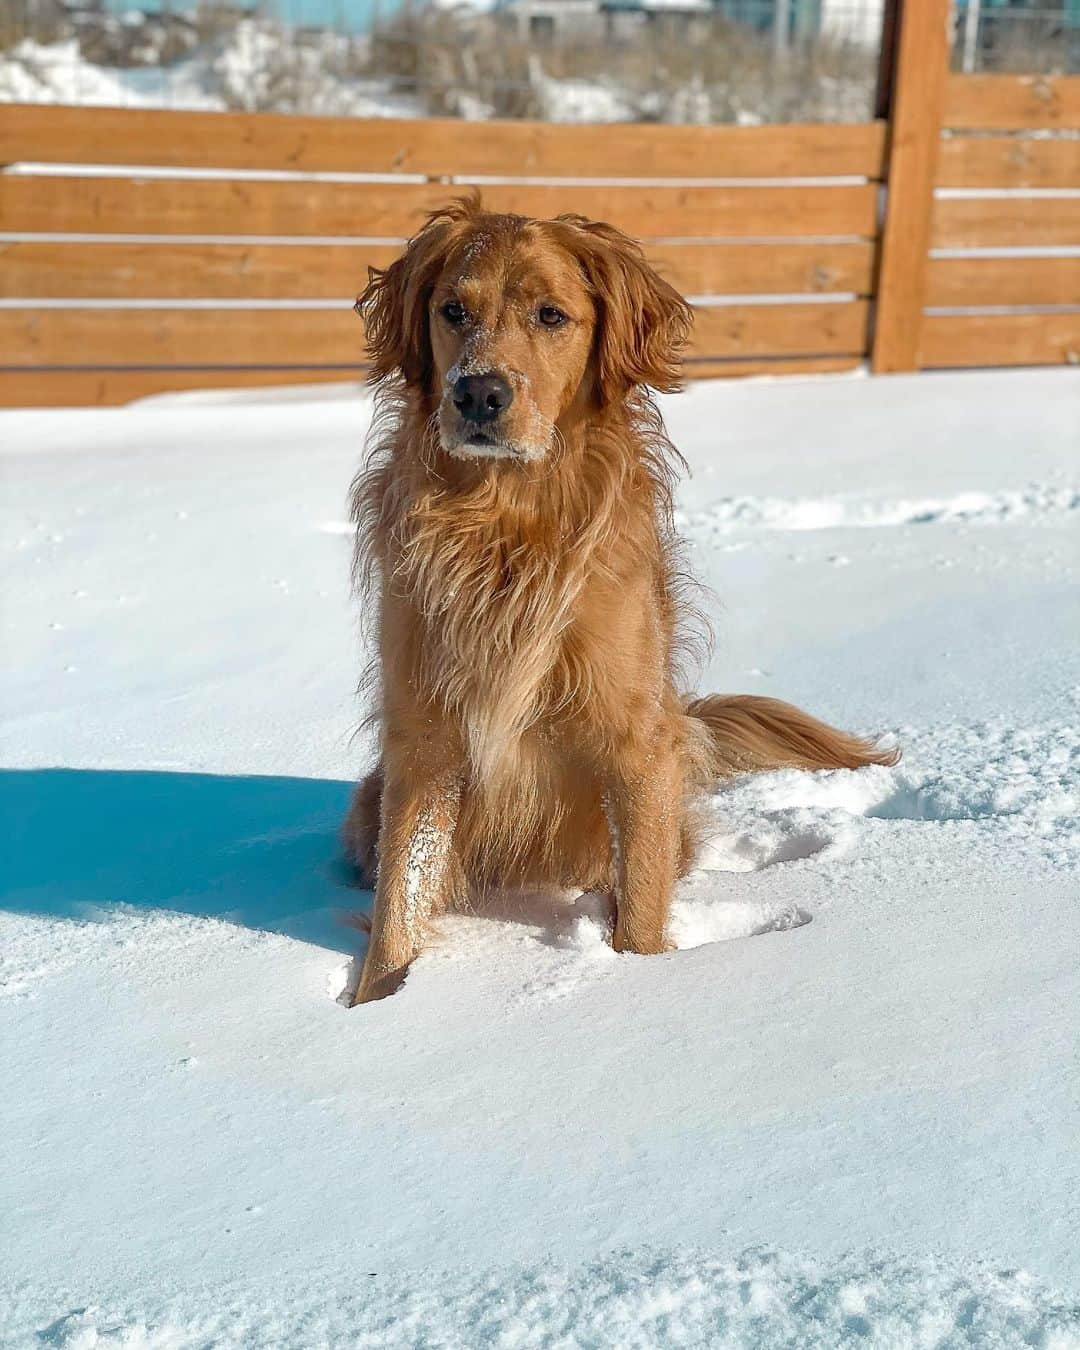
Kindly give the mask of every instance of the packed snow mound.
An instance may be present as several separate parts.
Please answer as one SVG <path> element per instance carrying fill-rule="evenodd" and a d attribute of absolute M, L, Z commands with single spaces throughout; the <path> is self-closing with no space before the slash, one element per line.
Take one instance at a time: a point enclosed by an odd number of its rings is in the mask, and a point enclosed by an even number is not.
<path fill-rule="evenodd" d="M 712 798 L 712 815 L 724 827 L 712 832 L 698 864 L 704 870 L 747 871 L 820 853 L 836 859 L 865 841 L 883 822 L 917 822 L 919 828 L 945 830 L 976 848 L 1007 839 L 1012 845 L 1069 866 L 1080 858 L 1080 728 L 1055 725 L 1020 727 L 999 721 L 948 725 L 929 736 L 913 727 L 900 737 L 906 756 L 898 767 L 871 766 L 856 772 L 841 770 L 811 774 L 789 770 L 741 780 Z"/>
<path fill-rule="evenodd" d="M 84 105 L 127 106 L 137 107 L 145 104 L 124 72 L 96 65 L 82 58 L 76 38 L 54 43 L 41 43 L 25 38 L 7 52 L 0 54 L 0 102 L 45 103 L 61 102 Z"/>
<path fill-rule="evenodd" d="M 977 524 L 1005 523 L 1031 517 L 1069 515 L 1080 512 L 1080 488 L 1035 484 L 1022 489 L 989 493 L 975 490 L 959 493 L 943 499 L 879 501 L 848 497 L 788 500 L 774 498 L 748 497 L 720 499 L 704 511 L 679 514 L 677 524 L 689 538 L 699 539 L 747 528 L 798 531 L 823 530 L 844 527 L 872 528 L 949 523 Z"/>
<path fill-rule="evenodd" d="M 362 117 L 418 117 L 426 114 L 423 102 L 412 90 L 396 90 L 393 79 L 350 74 L 351 39 L 329 30 L 310 35 L 302 45 L 291 40 L 287 31 L 271 21 L 241 18 L 219 39 L 176 61 L 107 65 L 86 59 L 76 37 L 46 44 L 25 38 L 0 56 L 0 101 L 139 107 L 163 107 L 215 111 L 235 109 Z"/>
<path fill-rule="evenodd" d="M 1049 518 L 1080 519 L 1080 487 L 1033 484 L 1025 488 L 990 493 L 972 490 L 937 500 L 879 500 L 859 496 L 786 499 L 755 496 L 721 498 L 702 511 L 676 511 L 675 524 L 682 536 L 695 543 L 709 544 L 718 537 L 747 530 L 771 530 L 783 532 L 821 531 L 842 528 L 882 528 L 939 524 L 983 525 Z M 321 528 L 327 533 L 354 534 L 354 527 L 346 522 L 326 522 Z"/>
<path fill-rule="evenodd" d="M 68 1350 L 201 1350 L 205 1347 L 271 1350 L 339 1345 L 360 1348 L 482 1346 L 528 1348 L 651 1350 L 655 1347 L 768 1347 L 772 1350 L 833 1350 L 846 1345 L 871 1350 L 1032 1350 L 1074 1350 L 1080 1343 L 1080 1309 L 1023 1272 L 973 1264 L 888 1259 L 818 1262 L 778 1251 L 750 1250 L 733 1260 L 693 1253 L 675 1254 L 630 1250 L 576 1267 L 554 1265 L 502 1269 L 478 1275 L 424 1271 L 395 1276 L 358 1271 L 352 1288 L 331 1300 L 312 1288 L 276 1290 L 272 1306 L 242 1291 L 228 1292 L 211 1311 L 192 1296 L 74 1307 L 44 1327 L 23 1324 L 27 1341 Z"/>

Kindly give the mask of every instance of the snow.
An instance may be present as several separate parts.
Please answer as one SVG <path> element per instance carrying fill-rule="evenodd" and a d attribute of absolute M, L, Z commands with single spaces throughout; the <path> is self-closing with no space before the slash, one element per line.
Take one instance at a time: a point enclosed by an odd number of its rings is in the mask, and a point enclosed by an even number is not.
<path fill-rule="evenodd" d="M 251 1348 L 303 1345 L 389 1346 L 614 1346 L 645 1350 L 658 1345 L 783 1346 L 828 1350 L 844 1344 L 899 1347 L 984 1346 L 1065 1350 L 1074 1345 L 1075 1307 L 1044 1293 L 1020 1272 L 987 1269 L 958 1274 L 932 1261 L 913 1263 L 875 1261 L 865 1267 L 843 1262 L 831 1267 L 769 1251 L 754 1251 L 737 1260 L 687 1255 L 661 1257 L 621 1253 L 568 1270 L 551 1265 L 460 1277 L 450 1285 L 366 1272 L 327 1309 L 310 1288 L 280 1290 L 263 1306 L 228 1296 L 212 1309 L 194 1299 L 169 1300 L 149 1307 L 124 1299 L 122 1314 L 95 1306 L 73 1310 L 44 1328 L 44 1343 L 73 1350 L 107 1346 L 165 1350 L 196 1345 L 222 1345 L 222 1331 Z"/>
<path fill-rule="evenodd" d="M 617 85 L 581 79 L 561 79 L 548 75 L 536 53 L 530 53 L 528 60 L 529 81 L 534 97 L 538 100 L 541 120 L 569 123 L 579 122 L 596 123 L 626 122 L 634 120 L 631 102 L 625 90 L 620 90 Z"/>
<path fill-rule="evenodd" d="M 271 18 L 236 17 L 224 33 L 200 42 L 181 56 L 166 60 L 157 46 L 165 33 L 144 31 L 155 16 L 138 16 L 115 66 L 89 59 L 74 36 L 48 42 L 25 38 L 0 54 L 0 102 L 54 103 L 183 109 L 271 111 L 340 116 L 406 118 L 449 115 L 483 121 L 500 114 L 497 107 L 476 91 L 475 71 L 446 82 L 451 72 L 439 68 L 432 84 L 410 76 L 370 71 L 366 40 L 328 28 L 295 30 Z M 598 123 L 648 121 L 709 124 L 718 118 L 752 126 L 762 121 L 774 92 L 752 79 L 746 88 L 706 87 L 699 75 L 669 90 L 639 88 L 612 78 L 560 78 L 548 73 L 534 51 L 517 86 L 539 120 Z M 868 92 L 864 78 L 822 79 L 812 115 L 856 121 L 866 117 Z M 460 4 L 450 0 L 435 7 L 478 16 L 489 11 L 488 0 Z M 117 27 L 106 18 L 104 32 Z"/>
<path fill-rule="evenodd" d="M 122 409 L 0 413 L 6 650 L 2 813 L 9 839 L 0 932 L 0 1154 L 0 1345 L 78 1347 L 429 1346 L 1080 1346 L 1080 940 L 1078 936 L 1080 383 L 1069 370 L 716 382 L 664 401 L 671 431 L 693 465 L 678 510 L 720 639 L 698 687 L 777 694 L 851 728 L 897 735 L 906 755 L 895 769 L 747 778 L 713 799 L 711 839 L 674 906 L 675 953 L 646 959 L 611 952 L 601 897 L 506 896 L 478 915 L 449 917 L 394 998 L 353 1011 L 341 1006 L 359 936 L 337 917 L 371 899 L 348 886 L 334 834 L 370 744 L 353 733 L 361 649 L 340 521 L 371 405 L 357 390 L 167 396 Z"/>
<path fill-rule="evenodd" d="M 198 47 L 190 56 L 167 63 L 155 58 L 146 63 L 111 67 L 86 59 L 76 38 L 47 43 L 24 39 L 0 55 L 0 101 L 217 110 L 227 109 L 301 111 L 309 114 L 369 117 L 416 117 L 424 114 L 423 102 L 413 94 L 396 91 L 393 79 L 347 75 L 352 46 L 348 37 L 326 30 L 302 44 L 292 40 L 289 30 L 271 21 L 242 18 L 235 22 L 220 41 Z"/>
<path fill-rule="evenodd" d="M 32 39 L 23 39 L 8 52 L 0 54 L 0 101 L 23 102 L 63 102 L 87 105 L 140 106 L 143 102 L 125 79 L 127 72 L 106 68 L 87 61 L 81 56 L 78 41 L 73 38 L 52 43 L 40 43 Z"/>
<path fill-rule="evenodd" d="M 75 37 L 49 43 L 24 39 L 0 55 L 0 102 L 53 103 L 208 110 L 271 110 L 319 115 L 404 118 L 427 116 L 425 99 L 409 80 L 355 74 L 354 40 L 328 29 L 299 43 L 275 21 L 240 18 L 220 41 L 197 48 L 190 56 L 172 62 L 107 66 L 86 59 Z M 633 120 L 632 100 L 625 91 L 604 82 L 556 78 L 545 73 L 539 60 L 530 58 L 528 83 L 534 97 L 547 120 L 605 122 Z M 494 109 L 464 84 L 447 92 L 455 114 L 472 121 L 493 117 Z M 692 89 L 674 98 L 669 120 L 709 120 L 705 91 Z"/>

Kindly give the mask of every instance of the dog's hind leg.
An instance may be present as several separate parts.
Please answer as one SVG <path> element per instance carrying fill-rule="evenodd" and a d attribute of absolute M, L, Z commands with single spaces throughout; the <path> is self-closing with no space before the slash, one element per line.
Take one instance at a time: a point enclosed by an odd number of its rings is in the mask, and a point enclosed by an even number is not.
<path fill-rule="evenodd" d="M 431 916 L 445 909 L 452 880 L 451 851 L 461 796 L 460 780 L 452 772 L 432 773 L 419 763 L 412 763 L 407 774 L 388 773 L 383 789 L 378 855 L 378 878 L 369 944 L 354 1003 L 373 1001 L 394 992 L 404 979 L 410 963 L 422 948 Z"/>
<path fill-rule="evenodd" d="M 349 861 L 355 865 L 365 883 L 374 889 L 377 881 L 378 861 L 378 846 L 383 790 L 383 773 L 381 763 L 364 777 L 356 788 L 342 828 L 342 841 Z"/>

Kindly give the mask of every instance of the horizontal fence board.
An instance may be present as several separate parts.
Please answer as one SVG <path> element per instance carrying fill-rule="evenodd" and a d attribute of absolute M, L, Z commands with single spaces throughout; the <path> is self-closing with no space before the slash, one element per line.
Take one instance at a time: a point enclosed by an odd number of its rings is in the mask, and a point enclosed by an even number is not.
<path fill-rule="evenodd" d="M 361 323 L 346 306 L 338 310 L 93 309 L 73 306 L 65 309 L 0 309 L 0 358 L 5 366 L 146 366 L 359 365 L 364 358 Z M 723 306 L 697 309 L 691 354 L 716 358 L 801 355 L 858 354 L 865 349 L 867 302 Z"/>
<path fill-rule="evenodd" d="M 385 267 L 401 252 L 398 245 L 312 245 L 21 241 L 0 243 L 0 294 L 3 298 L 156 299 L 344 299 L 364 286 L 368 266 Z M 651 263 L 682 293 L 692 295 L 830 293 L 871 293 L 874 247 L 869 241 L 845 243 L 728 244 L 653 245 L 647 250 Z"/>
<path fill-rule="evenodd" d="M 1076 257 L 932 258 L 929 263 L 926 303 L 929 307 L 970 306 L 1080 305 L 1080 256 Z"/>
<path fill-rule="evenodd" d="M 857 369 L 864 360 L 864 356 L 829 356 L 825 357 L 796 357 L 773 359 L 715 361 L 690 361 L 684 368 L 684 379 L 688 381 L 704 379 L 770 375 L 785 375 L 836 373 Z"/>
<path fill-rule="evenodd" d="M 961 248 L 1023 246 L 1080 246 L 1080 196 L 1052 198 L 1035 197 L 938 198 L 934 203 L 931 238 L 931 248 Z"/>
<path fill-rule="evenodd" d="M 366 282 L 368 266 L 385 267 L 401 254 L 401 245 L 331 245 L 221 244 L 158 242 L 109 243 L 36 241 L 0 242 L 0 294 L 5 298 L 150 299 L 344 299 L 358 292 Z"/>
<path fill-rule="evenodd" d="M 938 315 L 924 316 L 921 340 L 921 364 L 928 368 L 1011 366 L 1080 363 L 1080 313 L 1076 312 L 1047 313 Z"/>
<path fill-rule="evenodd" d="M 954 74 L 948 78 L 943 126 L 955 129 L 1013 129 L 1036 128 L 1080 129 L 1080 75 Z"/>
<path fill-rule="evenodd" d="M 654 244 L 645 249 L 651 264 L 685 295 L 850 293 L 864 297 L 872 292 L 875 255 L 875 245 L 869 241 L 804 243 L 795 241 L 776 244 Z"/>
<path fill-rule="evenodd" d="M 184 366 L 325 365 L 360 366 L 364 360 L 362 323 L 344 304 L 340 310 L 176 310 L 67 308 L 63 309 L 0 309 L 0 361 L 7 366 Z"/>
<path fill-rule="evenodd" d="M 0 371 L 0 407 L 115 406 L 157 394 L 198 390 L 221 390 L 334 383 L 362 383 L 362 371 L 327 371 L 318 367 L 283 370 L 242 369 L 237 367 L 189 369 L 95 371 L 75 370 Z M 683 375 L 687 381 L 755 375 L 804 375 L 847 371 L 858 367 L 858 357 L 819 357 L 688 363 Z"/>
<path fill-rule="evenodd" d="M 193 180 L 7 174 L 0 177 L 0 218 L 9 232 L 166 234 L 407 237 L 419 227 L 426 212 L 444 204 L 455 190 L 441 184 L 307 182 L 197 179 Z M 546 218 L 568 210 L 610 222 L 642 238 L 872 236 L 876 228 L 876 186 L 868 184 L 813 187 L 588 187 L 500 185 L 484 189 L 484 202 L 490 209 Z"/>
<path fill-rule="evenodd" d="M 731 305 L 698 308 L 695 312 L 694 336 L 691 347 L 691 354 L 705 356 L 803 356 L 833 354 L 861 354 L 866 351 L 868 305 L 864 300 L 844 303 L 815 303 L 755 305 Z"/>
<path fill-rule="evenodd" d="M 217 369 L 105 370 L 0 370 L 0 407 L 115 406 L 160 393 L 196 390 L 233 389 L 287 385 L 362 382 L 364 371 L 327 371 L 318 367 L 283 370 L 250 370 L 234 367 Z"/>
<path fill-rule="evenodd" d="M 883 162 L 884 123 L 765 126 L 575 125 L 520 122 L 309 117 L 266 113 L 217 113 L 0 105 L 0 163 L 28 161 L 313 172 L 413 173 L 427 176 L 478 175 L 584 177 L 691 177 L 880 176 Z"/>
<path fill-rule="evenodd" d="M 936 180 L 939 187 L 1038 188 L 1080 188 L 1080 138 L 1055 138 L 1005 135 L 999 136 L 961 136 L 946 137 L 941 142 Z"/>

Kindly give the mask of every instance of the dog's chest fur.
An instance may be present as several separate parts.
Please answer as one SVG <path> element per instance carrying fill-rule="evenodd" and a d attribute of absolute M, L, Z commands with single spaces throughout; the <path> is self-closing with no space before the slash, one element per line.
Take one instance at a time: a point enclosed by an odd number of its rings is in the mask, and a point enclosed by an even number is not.
<path fill-rule="evenodd" d="M 566 716 L 597 687 L 617 636 L 596 620 L 590 597 L 610 587 L 610 557 L 617 542 L 607 518 L 567 520 L 549 506 L 523 508 L 497 479 L 490 479 L 469 490 L 428 490 L 409 502 L 392 534 L 388 572 L 393 592 L 407 601 L 417 617 L 414 677 L 422 690 L 456 720 L 474 773 L 481 782 L 500 778 L 509 770 L 526 730 Z M 580 621 L 586 612 L 595 618 L 589 625 Z"/>

